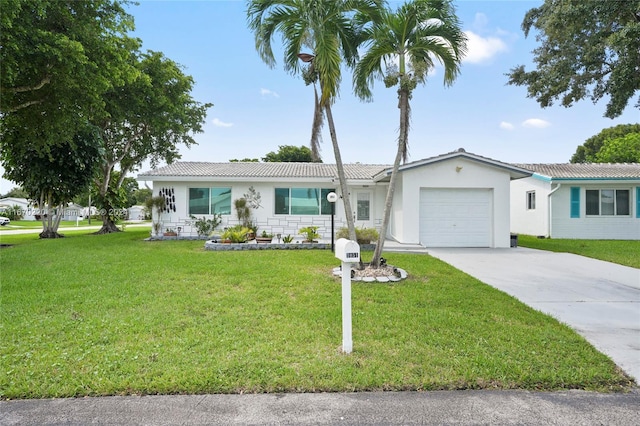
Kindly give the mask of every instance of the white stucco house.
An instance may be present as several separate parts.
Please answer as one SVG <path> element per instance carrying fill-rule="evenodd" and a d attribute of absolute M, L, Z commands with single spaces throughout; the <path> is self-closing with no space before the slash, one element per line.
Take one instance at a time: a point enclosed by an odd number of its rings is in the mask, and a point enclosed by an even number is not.
<path fill-rule="evenodd" d="M 35 220 L 35 216 L 38 212 L 38 209 L 34 208 L 29 200 L 25 198 L 8 197 L 0 199 L 0 213 L 5 210 L 17 206 L 22 210 L 22 215 L 24 220 Z"/>
<path fill-rule="evenodd" d="M 246 195 L 252 188 L 260 197 L 260 207 L 253 210 L 253 222 L 268 233 L 297 236 L 301 227 L 316 225 L 323 239 L 330 239 L 331 207 L 325 196 L 330 192 L 349 197 L 357 227 L 380 227 L 391 169 L 388 165 L 344 164 L 349 194 L 340 194 L 335 164 L 317 163 L 240 163 L 177 162 L 170 165 L 142 173 L 137 179 L 153 182 L 153 194 L 166 196 L 167 206 L 158 218 L 155 211 L 153 221 L 161 221 L 163 228 L 180 229 L 183 235 L 194 235 L 195 231 L 190 216 L 209 217 L 216 212 L 222 214 L 222 227 L 238 224 L 232 202 Z M 427 247 L 510 247 L 510 185 L 512 181 L 530 176 L 531 172 L 523 168 L 460 150 L 401 165 L 395 193 L 391 219 L 387 237 L 402 243 L 423 245 Z M 335 205 L 336 229 L 346 224 L 342 197 Z"/>
<path fill-rule="evenodd" d="M 515 166 L 533 171 L 532 176 L 511 182 L 511 232 L 545 237 L 577 239 L 613 239 L 636 240 L 640 239 L 640 164 L 604 164 L 519 164 Z"/>

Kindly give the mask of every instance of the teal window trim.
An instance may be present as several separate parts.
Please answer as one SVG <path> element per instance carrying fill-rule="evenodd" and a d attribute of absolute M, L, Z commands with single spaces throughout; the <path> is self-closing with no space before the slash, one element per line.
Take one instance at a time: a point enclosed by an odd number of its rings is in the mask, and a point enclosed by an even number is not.
<path fill-rule="evenodd" d="M 640 218 L 640 187 L 636 187 L 636 218 Z"/>
<path fill-rule="evenodd" d="M 570 218 L 580 218 L 580 187 L 570 187 Z"/>

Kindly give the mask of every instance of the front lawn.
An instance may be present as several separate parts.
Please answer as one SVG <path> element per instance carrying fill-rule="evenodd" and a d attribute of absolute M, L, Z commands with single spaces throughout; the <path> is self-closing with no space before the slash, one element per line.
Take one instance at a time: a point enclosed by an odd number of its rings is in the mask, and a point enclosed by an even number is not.
<path fill-rule="evenodd" d="M 636 240 L 587 240 L 565 239 L 541 239 L 533 236 L 519 235 L 518 240 L 519 245 L 530 248 L 559 252 L 563 252 L 572 253 L 636 268 L 640 268 L 640 241 Z"/>
<path fill-rule="evenodd" d="M 0 250 L 1 292 L 1 321 L 0 398 L 35 398 L 91 395 L 396 390 L 476 389 L 481 388 L 547 390 L 559 389 L 628 390 L 633 383 L 612 362 L 567 327 L 428 255 L 387 253 L 387 260 L 409 271 L 409 279 L 393 284 L 353 284 L 353 354 L 341 354 L 341 281 L 329 273 L 339 263 L 328 250 L 218 252 L 203 251 L 203 241 L 143 242 L 149 230 L 128 229 L 125 233 L 101 236 L 72 233 L 59 240 L 38 240 L 36 235 L 1 236 L 1 243 L 15 245 Z"/>

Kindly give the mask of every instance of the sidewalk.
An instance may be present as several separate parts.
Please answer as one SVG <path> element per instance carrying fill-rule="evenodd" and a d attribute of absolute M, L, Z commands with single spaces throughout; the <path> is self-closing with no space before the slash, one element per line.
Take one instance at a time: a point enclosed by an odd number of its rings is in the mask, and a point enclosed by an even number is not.
<path fill-rule="evenodd" d="M 294 394 L 201 395 L 103 397 L 99 398 L 0 401 L 0 425 L 12 425 L 218 425 L 315 425 L 319 424 L 412 425 L 417 424 L 440 425 L 601 425 L 632 426 L 640 423 L 640 393 L 637 389 L 628 394 L 604 394 L 579 391 L 557 392 L 495 391 L 383 392 Z"/>
<path fill-rule="evenodd" d="M 42 227 L 32 228 L 26 228 L 14 229 L 10 228 L 11 225 L 8 226 L 0 227 L 0 235 L 30 234 L 38 234 L 42 232 Z M 83 226 L 71 226 L 59 227 L 58 232 L 62 233 L 65 231 L 98 230 L 102 227 L 101 222 L 99 225 Z M 148 222 L 144 222 L 142 223 L 126 223 L 125 227 L 146 227 L 151 228 L 151 224 Z"/>

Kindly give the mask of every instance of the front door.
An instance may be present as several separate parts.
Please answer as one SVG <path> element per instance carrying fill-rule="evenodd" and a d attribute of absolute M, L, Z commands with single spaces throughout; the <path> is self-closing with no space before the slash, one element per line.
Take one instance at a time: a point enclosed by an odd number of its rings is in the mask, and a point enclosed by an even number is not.
<path fill-rule="evenodd" d="M 355 193 L 356 200 L 355 217 L 355 227 L 372 227 L 372 219 L 373 221 L 372 212 L 372 191 L 366 190 L 362 190 Z"/>

